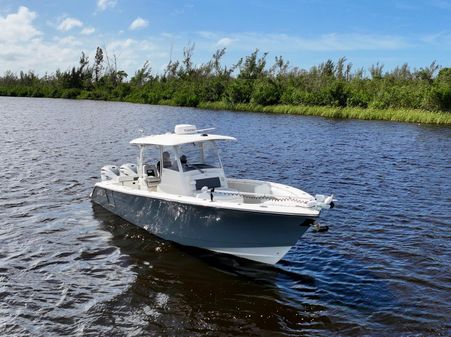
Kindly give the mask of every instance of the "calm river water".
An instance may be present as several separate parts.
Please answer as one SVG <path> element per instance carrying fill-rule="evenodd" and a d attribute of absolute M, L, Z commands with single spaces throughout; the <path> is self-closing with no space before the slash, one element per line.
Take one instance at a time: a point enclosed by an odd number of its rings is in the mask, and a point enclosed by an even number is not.
<path fill-rule="evenodd" d="M 338 120 L 309 117 L 214 111 L 105 102 L 0 97 L 0 336 L 403 336 L 450 336 L 451 330 L 451 128 L 375 121 Z M 216 133 L 234 136 L 240 141 L 222 146 L 223 163 L 229 176 L 265 179 L 292 185 L 312 193 L 334 193 L 338 200 L 336 208 L 323 213 L 322 223 L 331 226 L 328 233 L 307 233 L 281 262 L 272 267 L 179 247 L 159 239 L 92 204 L 89 197 L 93 185 L 99 178 L 101 166 L 135 161 L 137 153 L 128 141 L 138 136 L 141 128 L 148 134 L 169 131 L 179 123 L 191 123 L 201 127 L 217 127 Z"/>

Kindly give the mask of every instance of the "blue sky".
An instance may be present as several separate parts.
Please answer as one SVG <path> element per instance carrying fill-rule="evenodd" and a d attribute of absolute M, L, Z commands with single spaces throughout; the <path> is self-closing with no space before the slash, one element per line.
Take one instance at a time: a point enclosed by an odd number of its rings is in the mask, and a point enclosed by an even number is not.
<path fill-rule="evenodd" d="M 336 60 L 340 57 L 346 57 L 356 68 L 367 67 L 378 62 L 384 65 L 387 70 L 407 62 L 413 68 L 428 66 L 435 59 L 441 66 L 451 66 L 451 1 L 441 0 L 378 0 L 316 0 L 192 0 L 188 1 L 120 0 L 73 0 L 37 1 L 0 0 L 0 73 L 10 70 L 33 70 L 41 74 L 71 67 L 78 61 L 81 51 L 85 51 L 92 61 L 97 46 L 104 48 L 110 57 L 116 56 L 118 67 L 131 75 L 148 60 L 154 72 L 161 72 L 170 59 L 181 59 L 184 47 L 191 43 L 195 45 L 193 61 L 197 64 L 208 61 L 215 50 L 225 47 L 227 52 L 223 63 L 230 65 L 258 48 L 262 52 L 268 52 L 268 62 L 272 63 L 276 56 L 283 56 L 293 66 L 309 68 L 330 58 Z"/>

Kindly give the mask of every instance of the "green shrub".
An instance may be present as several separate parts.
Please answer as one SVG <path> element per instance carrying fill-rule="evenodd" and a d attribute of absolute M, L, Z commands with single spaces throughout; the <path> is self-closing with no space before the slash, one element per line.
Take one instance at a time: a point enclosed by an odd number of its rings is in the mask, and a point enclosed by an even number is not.
<path fill-rule="evenodd" d="M 249 103 L 251 99 L 252 95 L 253 87 L 253 80 L 245 79 L 237 79 L 233 80 L 226 90 L 225 97 L 226 101 L 233 104 L 242 103 Z"/>
<path fill-rule="evenodd" d="M 120 83 L 117 87 L 113 89 L 112 94 L 113 97 L 118 99 L 121 100 L 123 99 L 130 94 L 131 90 L 131 86 L 125 83 Z"/>
<path fill-rule="evenodd" d="M 435 88 L 434 86 L 425 100 L 425 105 L 427 109 L 434 110 L 451 111 L 451 88 L 444 86 L 441 87 L 437 86 Z"/>
<path fill-rule="evenodd" d="M 366 94 L 362 92 L 355 92 L 347 98 L 346 102 L 346 106 L 350 107 L 354 107 L 367 108 L 370 101 L 370 97 Z"/>
<path fill-rule="evenodd" d="M 262 79 L 264 80 L 259 80 L 254 83 L 251 101 L 253 103 L 261 105 L 271 105 L 278 104 L 280 99 L 280 91 L 277 85 L 273 81 L 266 79 Z"/>
<path fill-rule="evenodd" d="M 69 89 L 65 89 L 62 91 L 61 98 L 70 99 L 74 99 L 78 97 L 80 95 L 81 91 L 80 89 L 76 88 L 71 88 Z"/>
<path fill-rule="evenodd" d="M 175 93 L 173 98 L 176 105 L 180 106 L 195 107 L 199 104 L 200 101 L 198 96 L 197 96 L 195 88 L 192 85 L 186 84 L 180 88 Z"/>
<path fill-rule="evenodd" d="M 34 97 L 43 97 L 45 96 L 43 90 L 39 88 L 34 88 L 31 93 L 31 96 Z"/>
<path fill-rule="evenodd" d="M 314 105 L 316 101 L 315 94 L 305 91 L 305 90 L 292 87 L 288 87 L 290 88 L 285 89 L 281 96 L 280 100 L 282 104 L 295 105 Z"/>

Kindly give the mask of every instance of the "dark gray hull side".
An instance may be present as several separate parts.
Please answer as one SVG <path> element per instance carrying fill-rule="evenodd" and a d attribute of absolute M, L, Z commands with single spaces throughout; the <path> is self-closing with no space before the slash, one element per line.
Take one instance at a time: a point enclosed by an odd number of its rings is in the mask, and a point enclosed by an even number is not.
<path fill-rule="evenodd" d="M 93 201 L 111 212 L 159 237 L 184 245 L 210 249 L 219 248 L 241 248 L 285 246 L 293 246 L 308 228 L 314 218 L 308 217 L 258 213 L 200 206 L 134 195 L 113 191 L 96 186 L 91 197 Z"/>

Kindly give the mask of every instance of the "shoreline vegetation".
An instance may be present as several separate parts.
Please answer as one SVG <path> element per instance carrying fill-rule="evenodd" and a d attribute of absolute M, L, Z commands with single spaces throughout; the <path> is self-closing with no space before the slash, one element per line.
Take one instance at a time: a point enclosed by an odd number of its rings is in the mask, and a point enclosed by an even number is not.
<path fill-rule="evenodd" d="M 447 112 L 433 112 L 424 110 L 406 109 L 373 109 L 369 108 L 365 109 L 350 107 L 310 106 L 276 105 L 266 106 L 251 104 L 239 104 L 233 105 L 222 102 L 205 102 L 199 104 L 198 108 L 213 110 L 224 110 L 250 112 L 258 112 L 278 114 L 286 114 L 310 116 L 318 116 L 327 118 L 348 119 L 373 120 L 390 121 L 429 124 L 438 124 L 451 125 L 451 113 Z"/>
<path fill-rule="evenodd" d="M 451 68 L 442 67 L 433 62 L 427 67 L 411 70 L 407 63 L 390 71 L 383 71 L 383 65 L 377 64 L 366 70 L 362 68 L 355 70 L 345 57 L 335 61 L 329 60 L 307 70 L 291 66 L 281 57 L 276 57 L 272 65 L 268 64 L 267 53 L 260 54 L 258 50 L 229 67 L 221 65 L 221 60 L 225 54 L 225 49 L 216 50 L 209 62 L 195 66 L 192 62 L 194 44 L 185 48 L 183 61 L 171 61 L 162 74 L 154 74 L 147 62 L 130 77 L 117 67 L 116 57 L 111 58 L 98 46 L 93 63 L 83 52 L 77 65 L 66 71 L 57 70 L 53 73 L 39 76 L 32 71 L 17 74 L 7 71 L 0 78 L 0 96 L 19 96 L 101 100 L 192 107 L 207 109 L 258 112 L 320 116 L 330 118 L 380 120 L 433 124 L 451 125 Z"/>

